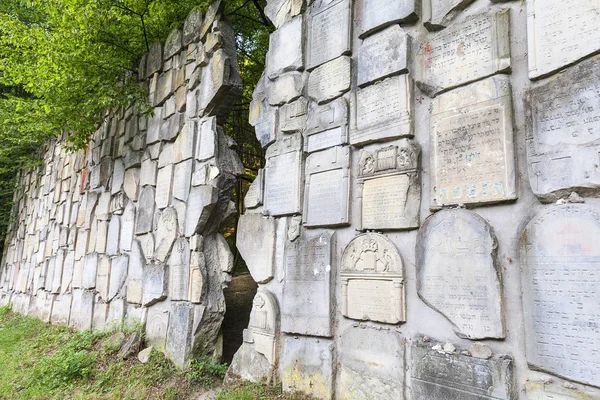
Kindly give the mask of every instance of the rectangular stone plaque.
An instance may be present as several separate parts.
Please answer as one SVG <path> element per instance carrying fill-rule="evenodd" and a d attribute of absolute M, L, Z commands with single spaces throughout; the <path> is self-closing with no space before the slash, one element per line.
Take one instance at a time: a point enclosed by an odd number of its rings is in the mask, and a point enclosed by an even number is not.
<path fill-rule="evenodd" d="M 529 75 L 532 80 L 547 75 L 584 57 L 600 50 L 600 2 L 593 0 L 527 0 L 527 7 L 528 47 Z"/>
<path fill-rule="evenodd" d="M 402 76 L 391 77 L 368 87 L 358 90 L 351 95 L 351 102 L 352 122 L 350 132 L 350 143 L 354 145 L 403 137 L 410 137 L 414 136 L 413 127 L 412 81 L 407 74 Z"/>
<path fill-rule="evenodd" d="M 351 47 L 351 0 L 342 0 L 330 2 L 319 0 L 312 3 L 308 15 L 307 60 L 307 68 L 311 69 L 320 65 L 350 51 Z"/>
<path fill-rule="evenodd" d="M 351 81 L 351 58 L 347 56 L 341 56 L 318 67 L 312 71 L 308 79 L 308 96 L 313 100 L 320 104 L 340 96 L 350 89 Z"/>
<path fill-rule="evenodd" d="M 431 152 L 431 208 L 438 208 L 445 205 L 460 204 L 487 204 L 516 199 L 516 173 L 513 137 L 511 88 L 508 76 L 498 75 L 438 96 L 432 103 L 430 138 Z"/>
<path fill-rule="evenodd" d="M 440 30 L 447 26 L 453 18 L 459 14 L 463 9 L 476 0 L 423 0 L 422 18 L 424 22 L 424 26 L 431 31 L 435 31 Z M 491 0 L 495 2 L 499 0 Z"/>
<path fill-rule="evenodd" d="M 259 207 L 263 204 L 264 194 L 264 169 L 260 168 L 257 173 L 256 177 L 248 189 L 245 196 L 244 201 L 244 205 L 247 209 L 251 209 Z"/>
<path fill-rule="evenodd" d="M 361 201 L 361 220 L 360 229 L 372 229 L 383 230 L 415 228 L 419 226 L 419 213 L 421 196 L 419 168 L 420 148 L 413 140 L 403 139 L 391 145 L 371 151 L 364 149 L 359 153 L 358 194 Z"/>
<path fill-rule="evenodd" d="M 281 330 L 285 332 L 316 336 L 330 337 L 332 333 L 332 317 L 333 313 L 332 292 L 333 278 L 335 274 L 332 269 L 335 245 L 334 231 L 324 231 L 310 240 L 298 239 L 294 242 L 288 242 L 286 249 L 286 263 L 285 278 L 283 292 Z"/>
<path fill-rule="evenodd" d="M 302 143 L 300 134 L 296 134 L 283 139 L 272 145 L 267 149 L 265 173 L 265 202 L 264 209 L 269 215 L 276 216 L 302 213 L 302 195 L 301 191 L 302 185 Z"/>
<path fill-rule="evenodd" d="M 304 151 L 308 153 L 339 145 L 348 143 L 348 106 L 347 102 L 343 97 L 324 105 L 318 106 L 313 104 L 309 109 L 308 113 L 308 117 L 304 134 Z"/>
<path fill-rule="evenodd" d="M 361 42 L 358 53 L 358 63 L 357 82 L 359 86 L 364 86 L 375 81 L 407 70 L 409 59 L 409 37 L 399 25 L 393 25 L 380 32 L 366 38 Z"/>
<path fill-rule="evenodd" d="M 373 32 L 390 25 L 402 22 L 412 22 L 418 18 L 417 14 L 419 10 L 420 0 L 397 0 L 393 1 L 379 0 L 357 0 L 355 10 L 359 37 L 362 38 Z"/>
<path fill-rule="evenodd" d="M 600 170 L 598 166 L 600 158 L 600 55 L 570 68 L 555 78 L 529 91 L 526 96 L 526 119 L 529 125 L 526 139 L 527 157 L 530 184 L 535 195 L 544 202 L 553 202 L 576 189 L 580 195 L 587 193 L 597 196 L 600 191 Z"/>
<path fill-rule="evenodd" d="M 416 46 L 416 74 L 417 86 L 431 97 L 443 91 L 501 72 L 509 71 L 511 66 L 510 55 L 510 10 L 495 12 L 472 15 L 459 23 L 453 24 L 442 31 L 421 40 Z"/>
<path fill-rule="evenodd" d="M 313 153 L 307 157 L 306 161 L 304 202 L 304 225 L 309 227 L 345 225 L 349 223 L 350 159 L 350 148 L 338 146 L 324 151 Z"/>
<path fill-rule="evenodd" d="M 488 360 L 455 354 L 449 356 L 432 349 L 426 345 L 413 345 L 411 349 L 411 399 L 416 400 L 450 399 L 471 400 L 512 400 L 516 398 L 513 392 L 513 364 L 511 358 L 494 358 Z"/>

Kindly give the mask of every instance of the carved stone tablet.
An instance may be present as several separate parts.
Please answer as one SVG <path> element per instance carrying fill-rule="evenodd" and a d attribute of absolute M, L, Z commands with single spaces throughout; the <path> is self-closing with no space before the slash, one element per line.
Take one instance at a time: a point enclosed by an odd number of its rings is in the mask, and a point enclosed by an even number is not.
<path fill-rule="evenodd" d="M 169 322 L 166 339 L 165 353 L 173 362 L 176 366 L 182 369 L 188 366 L 190 357 L 192 340 L 193 322 L 194 310 L 192 306 L 187 303 L 173 303 L 172 310 L 169 318 Z"/>
<path fill-rule="evenodd" d="M 436 208 L 451 204 L 484 204 L 516 199 L 516 174 L 513 139 L 511 91 L 509 77 L 498 75 L 440 95 L 433 100 L 430 133 L 431 157 L 431 207 Z"/>
<path fill-rule="evenodd" d="M 419 297 L 428 305 L 446 317 L 453 325 L 455 333 L 461 338 L 478 339 L 492 338 L 500 339 L 505 337 L 503 310 L 501 272 L 496 262 L 497 242 L 491 227 L 485 220 L 473 212 L 461 209 L 441 210 L 427 218 L 419 232 L 416 249 L 417 263 L 417 288 Z"/>
<path fill-rule="evenodd" d="M 308 156 L 306 160 L 304 202 L 304 225 L 309 227 L 345 225 L 349 223 L 350 165 L 350 148 L 338 146 L 330 149 L 314 153 Z"/>
<path fill-rule="evenodd" d="M 283 290 L 282 313 L 282 325 L 281 330 L 285 332 L 309 335 L 330 337 L 332 333 L 332 318 L 333 314 L 332 293 L 333 279 L 335 272 L 332 273 L 332 266 L 335 248 L 335 231 L 325 231 L 311 239 L 299 239 L 287 244 L 285 258 L 286 266 Z"/>
<path fill-rule="evenodd" d="M 342 280 L 342 294 L 344 303 L 342 313 L 345 317 L 361 320 L 369 320 L 394 324 L 406 321 L 406 313 L 403 263 L 400 255 L 393 243 L 383 235 L 372 233 L 356 236 L 344 249 L 340 266 L 340 276 Z"/>
<path fill-rule="evenodd" d="M 475 0 L 423 0 L 423 18 L 425 27 L 431 31 L 442 29 L 447 26 L 452 19 L 471 3 Z"/>
<path fill-rule="evenodd" d="M 173 243 L 177 236 L 178 223 L 177 220 L 177 213 L 174 207 L 169 207 L 162 212 L 158 221 L 156 233 L 156 241 L 154 255 L 156 259 L 162 262 L 166 261 L 167 258 L 170 253 Z"/>
<path fill-rule="evenodd" d="M 311 69 L 320 65 L 350 51 L 351 47 L 351 0 L 345 0 L 333 1 L 329 0 L 315 0 L 308 11 L 307 50 L 307 68 Z"/>
<path fill-rule="evenodd" d="M 358 63 L 357 82 L 359 86 L 364 86 L 369 83 L 407 70 L 409 59 L 409 37 L 399 25 L 393 25 L 378 33 L 370 36 L 362 41 L 359 48 L 358 57 Z M 402 2 L 394 2 L 395 5 Z"/>
<path fill-rule="evenodd" d="M 531 79 L 539 78 L 600 50 L 600 5 L 597 1 L 581 0 L 527 0 L 527 7 L 528 47 L 529 75 Z"/>
<path fill-rule="evenodd" d="M 340 96 L 350 89 L 351 81 L 351 58 L 347 56 L 341 56 L 318 67 L 311 72 L 308 79 L 308 96 L 313 100 L 320 104 Z"/>
<path fill-rule="evenodd" d="M 302 337 L 286 337 L 283 348 L 282 361 L 282 382 L 284 390 L 289 391 L 297 391 L 308 393 L 313 396 L 320 399 L 332 399 L 333 393 L 334 372 L 333 365 L 333 355 L 334 346 L 332 342 L 321 339 Z"/>
<path fill-rule="evenodd" d="M 269 78 L 273 79 L 283 72 L 293 71 L 302 69 L 304 65 L 303 52 L 303 16 L 298 16 L 284 24 L 278 29 L 270 35 L 269 45 L 269 49 L 266 56 L 266 71 Z"/>
<path fill-rule="evenodd" d="M 401 22 L 410 22 L 418 18 L 417 14 L 419 9 L 419 0 L 399 0 L 395 1 L 375 0 L 358 0 L 356 3 L 356 17 L 358 24 L 359 37 L 362 38 L 370 33 L 385 27 L 389 25 Z"/>
<path fill-rule="evenodd" d="M 523 277 L 523 306 L 526 335 L 526 357 L 531 366 L 583 383 L 600 386 L 600 328 L 598 324 L 600 317 L 600 301 L 597 293 L 600 286 L 600 209 L 589 205 L 552 205 L 536 216 L 527 226 L 521 238 L 521 262 Z"/>
<path fill-rule="evenodd" d="M 276 299 L 270 291 L 261 288 L 254 297 L 252 310 L 250 315 L 250 319 L 247 332 L 245 336 L 245 341 L 250 342 L 254 345 L 254 350 L 265 356 L 271 365 L 275 365 L 278 358 L 278 347 L 277 338 L 279 326 L 279 309 Z"/>
<path fill-rule="evenodd" d="M 300 213 L 302 208 L 301 196 L 302 178 L 302 136 L 299 134 L 295 134 L 275 143 L 268 148 L 266 153 L 265 182 L 265 202 L 264 209 L 270 215 L 276 216 Z"/>
<path fill-rule="evenodd" d="M 169 323 L 169 311 L 158 307 L 151 307 L 148 311 L 148 318 L 145 325 L 146 329 L 146 338 L 150 344 L 160 351 L 164 351 L 166 339 L 166 335 Z"/>
<path fill-rule="evenodd" d="M 351 93 L 351 102 L 352 122 L 350 132 L 350 144 L 358 145 L 376 141 L 388 140 L 403 137 L 410 137 L 414 136 L 413 127 L 412 80 L 406 75 L 388 78 L 375 84 Z"/>
<path fill-rule="evenodd" d="M 190 267 L 190 246 L 188 240 L 184 238 L 180 238 L 175 241 L 172 252 L 170 256 L 168 264 L 170 276 L 169 279 L 169 295 L 171 300 L 178 300 L 189 301 Z"/>
<path fill-rule="evenodd" d="M 252 209 L 257 208 L 263 204 L 264 194 L 264 169 L 260 168 L 257 173 L 255 178 L 248 189 L 244 198 L 244 206 L 248 209 Z"/>
<path fill-rule="evenodd" d="M 600 154 L 600 55 L 572 67 L 553 79 L 529 91 L 526 97 L 526 110 L 529 127 L 527 139 L 527 158 L 530 184 L 535 195 L 543 201 L 554 201 L 574 190 L 580 194 L 598 196 L 600 192 L 600 170 L 598 166 Z"/>
<path fill-rule="evenodd" d="M 364 149 L 360 151 L 358 173 L 359 196 L 361 200 L 361 229 L 373 229 L 384 230 L 417 228 L 419 224 L 419 214 L 421 195 L 420 175 L 418 171 L 420 162 L 420 148 L 415 141 L 408 139 L 403 139 L 391 145 L 371 151 Z"/>
<path fill-rule="evenodd" d="M 450 399 L 471 400 L 513 400 L 517 398 L 513 384 L 513 360 L 507 356 L 487 360 L 456 354 L 449 355 L 432 349 L 427 343 L 411 346 L 411 399 L 416 400 Z"/>
<path fill-rule="evenodd" d="M 404 398 L 405 350 L 403 342 L 404 338 L 397 332 L 380 330 L 367 326 L 366 328 L 358 327 L 350 327 L 345 330 L 341 338 L 340 357 L 339 396 L 343 399 L 370 400 L 376 398 L 380 400 L 392 400 Z"/>
<path fill-rule="evenodd" d="M 259 283 L 263 283 L 267 282 L 273 278 L 274 270 L 275 228 L 275 219 L 265 217 L 260 214 L 246 214 L 240 216 L 238 223 L 236 245 L 250 272 L 254 280 Z"/>
<path fill-rule="evenodd" d="M 347 102 L 343 97 L 324 105 L 318 106 L 313 103 L 309 108 L 308 113 L 308 117 L 304 134 L 304 151 L 308 153 L 339 145 L 348 143 L 348 106 Z"/>
<path fill-rule="evenodd" d="M 477 14 L 469 17 L 459 23 L 454 24 L 440 32 L 422 39 L 418 46 L 415 63 L 417 68 L 417 86 L 431 97 L 441 92 L 497 73 L 510 70 L 510 34 L 509 30 L 510 10 L 496 12 Z"/>

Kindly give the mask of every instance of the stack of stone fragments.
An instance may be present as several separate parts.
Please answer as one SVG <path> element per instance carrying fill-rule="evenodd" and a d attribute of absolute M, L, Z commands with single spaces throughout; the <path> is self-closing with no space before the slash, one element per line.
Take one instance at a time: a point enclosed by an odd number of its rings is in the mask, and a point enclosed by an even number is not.
<path fill-rule="evenodd" d="M 237 178 L 243 171 L 239 158 L 231 148 L 233 143 L 223 132 L 222 124 L 242 90 L 232 26 L 222 16 L 221 2 L 214 2 L 204 16 L 197 10 L 189 15 L 182 30 L 174 28 L 165 43 L 155 43 L 140 63 L 139 80 L 148 93 L 153 115 L 143 115 L 135 105 L 107 113 L 102 127 L 94 134 L 86 151 L 68 152 L 65 139 L 54 141 L 47 146 L 42 166 L 22 173 L 14 200 L 13 217 L 3 259 L 0 282 L 1 304 L 12 303 L 15 310 L 57 324 L 68 325 L 81 330 L 100 330 L 126 323 L 144 323 L 147 341 L 183 368 L 192 356 L 219 354 L 218 336 L 225 309 L 223 289 L 229 281 L 234 257 L 219 230 L 222 221 L 235 210 L 229 199 Z"/>
<path fill-rule="evenodd" d="M 265 12 L 277 29 L 271 34 L 265 72 L 253 95 L 250 120 L 266 153 L 266 164 L 245 197 L 246 211 L 239 221 L 237 245 L 259 287 L 244 340 L 228 372 L 231 379 L 282 381 L 285 390 L 300 390 L 325 399 L 481 400 L 486 399 L 600 399 L 600 173 L 600 55 L 600 2 L 585 0 L 312 0 L 268 0 Z"/>

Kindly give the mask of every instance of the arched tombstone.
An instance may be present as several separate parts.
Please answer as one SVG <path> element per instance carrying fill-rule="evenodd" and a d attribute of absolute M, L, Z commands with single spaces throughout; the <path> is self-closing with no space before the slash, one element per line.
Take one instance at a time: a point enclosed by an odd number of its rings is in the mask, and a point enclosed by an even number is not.
<path fill-rule="evenodd" d="M 342 314 L 349 318 L 360 320 L 368 320 L 394 324 L 406 321 L 405 312 L 404 268 L 401 257 L 393 243 L 383 235 L 375 233 L 365 233 L 354 238 L 346 247 L 342 256 L 340 276 L 342 280 L 343 307 Z"/>
<path fill-rule="evenodd" d="M 600 310 L 600 209 L 584 204 L 551 205 L 535 216 L 526 227 L 521 238 L 521 260 L 523 284 L 523 313 L 526 336 L 526 355 L 528 363 L 532 368 L 544 370 L 569 379 L 596 386 L 600 386 Z"/>

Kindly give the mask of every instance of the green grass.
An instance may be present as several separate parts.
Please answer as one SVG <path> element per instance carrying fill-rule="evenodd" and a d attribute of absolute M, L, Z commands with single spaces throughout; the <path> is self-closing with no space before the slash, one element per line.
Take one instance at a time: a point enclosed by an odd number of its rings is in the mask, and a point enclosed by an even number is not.
<path fill-rule="evenodd" d="M 109 341 L 111 336 L 121 329 L 126 335 L 142 328 L 115 326 L 108 331 L 99 333 L 77 332 L 65 327 L 54 326 L 12 312 L 9 307 L 0 307 L 0 399 L 70 399 L 74 400 L 115 399 L 139 400 L 154 399 L 177 400 L 194 399 L 207 390 L 214 390 L 217 400 L 244 400 L 265 399 L 305 400 L 309 398 L 298 394 L 282 393 L 281 386 L 270 386 L 252 383 L 243 383 L 228 387 L 220 387 L 227 370 L 227 365 L 217 363 L 210 359 L 192 361 L 188 371 L 179 371 L 159 352 L 153 351 L 148 364 L 141 364 L 137 359 L 123 360 L 119 357 L 117 346 Z"/>

